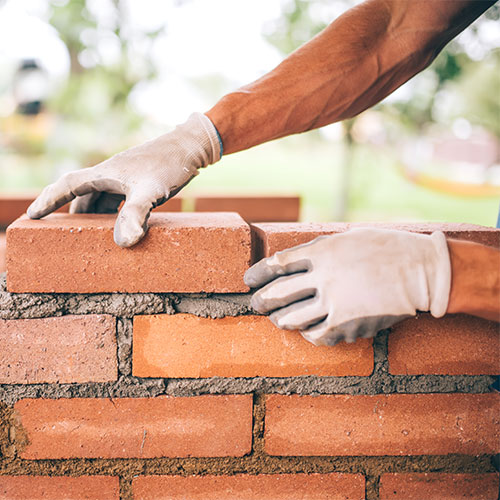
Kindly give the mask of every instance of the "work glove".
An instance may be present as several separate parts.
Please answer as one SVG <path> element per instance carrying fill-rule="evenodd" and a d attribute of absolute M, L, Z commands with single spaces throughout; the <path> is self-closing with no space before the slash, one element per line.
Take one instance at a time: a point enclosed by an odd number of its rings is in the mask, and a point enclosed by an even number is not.
<path fill-rule="evenodd" d="M 222 152 L 217 131 L 208 117 L 200 113 L 193 113 L 184 124 L 178 126 L 171 132 L 120 153 L 93 167 L 67 173 L 54 183 L 46 187 L 28 209 L 28 216 L 33 219 L 38 219 L 50 213 L 76 197 L 70 208 L 71 213 L 114 213 L 124 198 L 125 202 L 116 220 L 114 231 L 114 240 L 120 247 L 129 247 L 138 242 L 147 232 L 147 223 L 151 210 L 173 196 L 197 174 L 199 169 L 219 160 Z"/>
<path fill-rule="evenodd" d="M 360 337 L 367 338 L 374 337 L 379 330 L 386 328 L 405 318 L 415 315 L 417 311 L 430 311 L 433 316 L 442 317 L 447 310 L 451 281 L 451 267 L 447 244 L 444 234 L 438 231 L 429 236 L 402 231 L 366 228 L 357 228 L 344 233 L 319 237 L 309 243 L 280 252 L 253 265 L 245 274 L 245 283 L 252 288 L 261 287 L 252 297 L 251 306 L 260 313 L 270 313 L 270 319 L 279 328 L 300 331 L 304 338 L 316 345 L 334 345 L 343 340 L 350 343 Z"/>

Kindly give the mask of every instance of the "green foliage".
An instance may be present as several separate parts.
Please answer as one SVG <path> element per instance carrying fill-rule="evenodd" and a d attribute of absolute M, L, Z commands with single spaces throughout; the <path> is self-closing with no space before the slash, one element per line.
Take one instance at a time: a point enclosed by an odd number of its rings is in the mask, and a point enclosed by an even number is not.
<path fill-rule="evenodd" d="M 480 64 L 475 65 L 462 75 L 462 77 L 458 80 L 454 89 L 457 95 L 457 100 L 462 104 L 459 108 L 461 115 L 468 119 L 471 123 L 475 123 L 483 126 L 494 134 L 500 139 L 500 52 L 496 51 L 491 53 L 489 57 Z"/>
<path fill-rule="evenodd" d="M 326 23 L 313 18 L 311 14 L 311 5 L 321 3 L 316 0 L 311 1 L 303 0 L 290 0 L 283 8 L 282 15 L 268 29 L 265 35 L 268 41 L 281 51 L 284 54 L 288 54 L 309 40 L 327 26 Z"/>

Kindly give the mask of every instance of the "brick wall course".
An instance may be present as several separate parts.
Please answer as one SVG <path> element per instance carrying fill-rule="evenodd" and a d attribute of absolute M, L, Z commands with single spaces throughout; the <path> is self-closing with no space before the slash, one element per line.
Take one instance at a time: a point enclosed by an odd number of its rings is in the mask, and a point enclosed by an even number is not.
<path fill-rule="evenodd" d="M 98 476 L 66 477 L 20 476 L 0 476 L 0 500 L 105 500 L 120 500 L 119 489 L 119 477 L 114 477 Z"/>
<path fill-rule="evenodd" d="M 417 318 L 408 319 L 394 326 L 389 337 L 388 356 L 390 373 L 415 375 L 422 374 L 434 374 L 449 375 L 468 374 L 472 375 L 485 374 L 500 375 L 500 328 L 498 323 L 463 314 L 448 315 L 438 320 L 433 319 L 429 314 L 420 314 Z"/>
<path fill-rule="evenodd" d="M 0 319 L 70 320 L 75 315 L 88 319 L 96 315 L 111 317 L 116 338 L 113 359 L 119 370 L 113 381 L 0 383 L 0 479 L 28 475 L 32 478 L 119 476 L 119 499 L 134 500 L 134 489 L 143 484 L 149 494 L 165 493 L 167 482 L 174 481 L 179 494 L 219 487 L 230 492 L 236 483 L 246 484 L 251 498 L 266 498 L 276 485 L 293 499 L 306 482 L 319 495 L 332 493 L 324 485 L 340 474 L 363 485 L 359 498 L 380 500 L 388 477 L 412 478 L 410 484 L 422 486 L 420 475 L 426 474 L 424 484 L 436 486 L 453 475 L 453 487 L 464 477 L 488 491 L 494 487 L 494 454 L 498 451 L 499 395 L 491 392 L 498 339 L 494 324 L 466 316 L 448 317 L 438 320 L 425 314 L 382 333 L 365 345 L 344 346 L 359 349 L 360 357 L 342 350 L 343 343 L 332 349 L 346 356 L 323 359 L 316 347 L 306 354 L 299 345 L 297 332 L 281 332 L 251 309 L 249 292 L 171 292 L 161 291 L 78 293 L 13 293 L 6 290 L 5 275 L 0 276 Z M 152 319 L 137 315 L 155 315 L 161 328 L 145 328 L 143 351 L 149 363 L 141 373 L 131 350 L 140 347 L 139 336 L 134 338 L 133 325 Z M 478 227 L 450 225 L 461 237 L 495 243 L 500 231 Z M 64 370 L 73 369 L 59 354 L 49 358 Z M 61 349 L 58 336 L 47 337 L 47 349 Z M 259 235 L 253 229 L 253 258 L 257 258 Z M 301 236 L 304 224 L 284 225 Z M 286 238 L 281 225 L 271 225 L 281 237 Z M 403 229 L 426 230 L 431 226 L 404 226 Z M 395 491 L 412 499 L 400 483 Z M 309 239 L 318 225 L 306 225 Z M 329 227 L 342 231 L 350 225 L 334 224 Z M 276 375 L 261 370 L 263 366 L 277 371 Z M 92 376 L 94 369 L 92 362 L 85 367 Z M 224 237 L 216 243 L 224 252 Z M 345 485 L 331 490 L 345 493 Z M 66 330 L 61 337 L 72 340 Z M 252 323 L 251 335 L 244 330 Z M 263 362 L 256 369 L 255 358 Z"/>
<path fill-rule="evenodd" d="M 369 376 L 373 370 L 373 352 L 371 339 L 363 339 L 353 344 L 343 343 L 334 347 L 326 346 L 318 348 L 308 342 L 297 332 L 279 330 L 264 316 L 246 316 L 213 320 L 185 314 L 176 315 L 136 316 L 134 320 L 133 349 L 133 375 L 140 377 L 191 378 L 206 377 L 254 377 L 258 376 L 279 377 L 288 377 L 304 375 L 337 376 L 356 375 Z"/>
<path fill-rule="evenodd" d="M 336 395 L 328 396 L 289 396 L 269 395 L 266 404 L 266 414 L 265 447 L 268 454 L 275 455 L 298 455 L 302 456 L 329 455 L 370 455 L 436 455 L 453 453 L 475 455 L 500 453 L 500 444 L 497 438 L 500 434 L 500 393 L 479 395 L 465 394 L 441 394 L 357 396 Z"/>
<path fill-rule="evenodd" d="M 117 380 L 116 341 L 116 333 L 115 318 L 109 315 L 88 315 L 86 316 L 67 316 L 55 318 L 8 320 L 0 320 L 0 384 L 65 383 L 103 382 Z"/>
<path fill-rule="evenodd" d="M 170 476 L 151 476 L 139 477 L 133 481 L 133 489 L 135 498 L 142 500 L 195 500 L 346 500 L 363 500 L 365 496 L 365 480 L 361 474 L 274 474 L 252 475 L 218 476 L 192 476 L 188 477 Z"/>
<path fill-rule="evenodd" d="M 479 500 L 497 500 L 499 491 L 499 475 L 494 473 L 486 474 L 474 474 L 414 473 L 384 474 L 380 479 L 380 500 L 456 500 L 462 499 Z"/>
<path fill-rule="evenodd" d="M 241 292 L 249 290 L 243 282 L 243 275 L 250 263 L 251 251 L 250 230 L 241 217 L 232 213 L 201 214 L 189 213 L 157 213 L 151 215 L 149 222 L 150 228 L 145 238 L 131 249 L 119 248 L 113 241 L 113 231 L 115 216 L 104 214 L 50 215 L 41 220 L 30 220 L 23 216 L 7 229 L 7 288 L 13 292 L 97 293 L 104 292 Z"/>
<path fill-rule="evenodd" d="M 254 233 L 254 252 L 255 258 L 262 258 L 272 255 L 277 251 L 281 251 L 296 245 L 306 243 L 319 236 L 345 232 L 351 228 L 367 227 L 402 230 L 429 234 L 437 230 L 443 231 L 447 237 L 475 242 L 491 246 L 500 247 L 500 231 L 493 228 L 471 224 L 451 223 L 319 223 L 298 223 L 294 224 L 284 223 L 255 223 L 251 225 Z"/>
<path fill-rule="evenodd" d="M 160 397 L 153 399 L 131 399 L 125 398 L 111 399 L 28 399 L 19 401 L 14 407 L 16 419 L 26 435 L 28 443 L 19 455 L 25 459 L 98 458 L 130 458 L 185 457 L 193 456 L 207 457 L 242 456 L 250 452 L 252 439 L 252 397 L 245 395 L 205 396 L 188 398 Z"/>

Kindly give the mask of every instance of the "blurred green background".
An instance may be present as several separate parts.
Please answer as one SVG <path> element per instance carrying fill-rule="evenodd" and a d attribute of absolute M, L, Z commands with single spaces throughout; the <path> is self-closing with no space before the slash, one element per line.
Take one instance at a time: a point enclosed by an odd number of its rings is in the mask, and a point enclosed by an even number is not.
<path fill-rule="evenodd" d="M 258 0 L 251 2 L 184 0 L 0 0 L 0 192 L 37 191 L 68 170 L 92 165 L 121 150 L 168 131 L 194 111 L 206 111 L 223 95 L 269 71 L 284 57 L 359 0 Z M 468 222 L 495 226 L 500 196 L 500 50 L 499 9 L 496 5 L 444 49 L 431 67 L 410 81 L 383 102 L 354 119 L 311 132 L 275 141 L 225 158 L 205 170 L 182 192 L 187 196 L 211 193 L 298 194 L 303 198 L 302 221 L 366 220 Z"/>

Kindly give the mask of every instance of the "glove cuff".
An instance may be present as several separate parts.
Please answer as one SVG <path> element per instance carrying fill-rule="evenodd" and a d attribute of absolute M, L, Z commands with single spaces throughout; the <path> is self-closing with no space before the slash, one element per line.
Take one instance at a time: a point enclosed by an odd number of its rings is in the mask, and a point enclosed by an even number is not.
<path fill-rule="evenodd" d="M 436 253 L 436 261 L 432 278 L 433 281 L 430 284 L 430 311 L 431 315 L 437 318 L 444 316 L 447 310 L 451 286 L 451 265 L 448 247 L 445 235 L 440 230 L 432 233 L 430 237 Z"/>
<path fill-rule="evenodd" d="M 201 113 L 193 113 L 182 126 L 184 128 L 189 129 L 189 133 L 196 135 L 196 140 L 201 149 L 196 156 L 198 168 L 202 168 L 219 161 L 222 155 L 222 143 L 217 130 L 209 118 L 205 115 Z"/>

